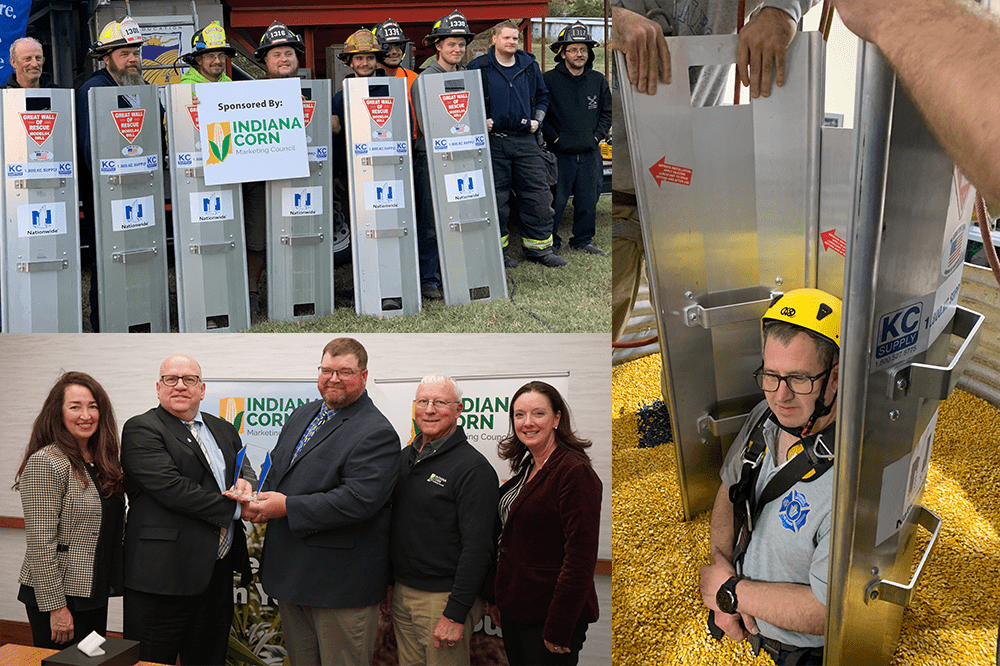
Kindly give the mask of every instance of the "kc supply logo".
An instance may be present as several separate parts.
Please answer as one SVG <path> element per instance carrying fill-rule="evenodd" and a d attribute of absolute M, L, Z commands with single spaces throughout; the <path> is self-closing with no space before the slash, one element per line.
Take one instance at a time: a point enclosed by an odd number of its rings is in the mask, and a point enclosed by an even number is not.
<path fill-rule="evenodd" d="M 19 112 L 20 117 L 29 138 L 40 147 L 51 137 L 58 114 L 55 112 Z"/>
<path fill-rule="evenodd" d="M 135 139 L 140 133 L 143 126 L 145 109 L 129 109 L 127 110 L 113 110 L 110 112 L 120 133 L 126 140 L 130 144 L 134 143 Z"/>
<path fill-rule="evenodd" d="M 469 96 L 469 91 L 462 92 L 438 94 L 447 113 L 454 119 L 456 123 L 460 122 L 467 112 Z"/>
<path fill-rule="evenodd" d="M 230 122 L 221 122 L 208 124 L 207 131 L 209 138 L 210 154 L 206 165 L 218 164 L 223 162 L 233 150 L 231 126 Z"/>
<path fill-rule="evenodd" d="M 914 347 L 917 343 L 919 336 L 919 328 L 922 317 L 922 303 L 918 302 L 882 316 L 879 321 L 877 343 L 875 354 L 875 359 L 882 359 Z M 914 349 L 907 353 L 913 353 Z"/>
<path fill-rule="evenodd" d="M 379 128 L 383 128 L 391 116 L 394 100 L 393 98 L 364 98 L 365 105 L 372 120 Z"/>

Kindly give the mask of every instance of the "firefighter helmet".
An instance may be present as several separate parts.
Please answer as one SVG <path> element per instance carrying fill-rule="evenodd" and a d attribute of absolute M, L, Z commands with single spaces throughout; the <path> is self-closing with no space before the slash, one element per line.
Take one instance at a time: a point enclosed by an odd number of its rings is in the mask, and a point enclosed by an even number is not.
<path fill-rule="evenodd" d="M 555 59 L 560 62 L 563 58 L 563 52 L 564 48 L 572 44 L 585 44 L 588 48 L 589 56 L 587 65 L 593 64 L 594 56 L 593 48 L 598 43 L 591 36 L 585 25 L 578 20 L 576 23 L 560 31 L 557 40 L 550 45 L 551 51 L 556 54 Z"/>
<path fill-rule="evenodd" d="M 142 37 L 140 28 L 132 18 L 127 16 L 120 21 L 112 21 L 105 25 L 98 39 L 89 49 L 89 55 L 93 58 L 99 58 L 109 54 L 116 49 L 124 47 L 140 47 L 147 41 Z"/>
<path fill-rule="evenodd" d="M 196 57 L 206 53 L 222 51 L 230 58 L 236 56 L 236 51 L 227 41 L 225 30 L 218 21 L 214 21 L 209 24 L 194 34 L 192 38 L 192 51 L 181 56 L 182 60 L 190 65 L 194 65 Z"/>
<path fill-rule="evenodd" d="M 373 30 L 373 34 L 380 48 L 383 52 L 387 51 L 390 46 L 395 44 L 405 49 L 404 45 L 411 41 L 405 37 L 402 29 L 397 22 L 390 18 L 377 25 Z"/>
<path fill-rule="evenodd" d="M 423 42 L 424 46 L 430 46 L 447 37 L 463 37 L 468 45 L 476 35 L 470 32 L 468 23 L 464 15 L 456 9 L 451 13 L 435 22 L 430 33 L 424 37 Z"/>
<path fill-rule="evenodd" d="M 287 26 L 280 22 L 274 21 L 263 34 L 258 47 L 254 54 L 255 59 L 259 62 L 264 64 L 267 52 L 273 48 L 279 46 L 288 46 L 292 48 L 302 55 L 305 55 L 305 47 L 298 35 L 290 30 Z"/>
<path fill-rule="evenodd" d="M 342 52 L 337 56 L 345 63 L 349 63 L 352 56 L 358 54 L 376 54 L 380 52 L 379 44 L 376 41 L 372 31 L 364 29 L 359 29 L 346 39 Z"/>
<path fill-rule="evenodd" d="M 839 347 L 841 324 L 842 301 L 838 298 L 819 289 L 803 288 L 789 291 L 773 300 L 762 318 L 762 328 L 769 321 L 784 321 L 808 330 L 830 341 Z"/>

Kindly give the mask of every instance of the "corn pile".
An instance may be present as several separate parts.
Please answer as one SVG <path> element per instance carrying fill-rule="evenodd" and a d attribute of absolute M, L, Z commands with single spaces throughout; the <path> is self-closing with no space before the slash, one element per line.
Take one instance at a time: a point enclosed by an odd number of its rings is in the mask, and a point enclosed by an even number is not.
<path fill-rule="evenodd" d="M 747 645 L 711 639 L 705 624 L 707 614 L 698 589 L 698 567 L 709 562 L 710 513 L 684 523 L 673 446 L 669 441 L 652 448 L 642 448 L 638 412 L 659 411 L 656 403 L 660 398 L 660 359 L 658 355 L 640 359 L 613 369 L 613 467 L 612 490 L 613 528 L 613 663 L 617 666 L 672 664 L 698 666 L 739 664 L 761 666 L 773 664 L 764 654 L 755 658 Z M 1000 610 L 1000 412 L 990 404 L 959 390 L 941 405 L 923 503 L 943 520 L 940 535 L 909 607 L 904 612 L 902 636 L 892 665 L 995 665 L 997 621 Z M 916 553 L 921 552 L 927 540 L 926 532 L 919 530 Z"/>

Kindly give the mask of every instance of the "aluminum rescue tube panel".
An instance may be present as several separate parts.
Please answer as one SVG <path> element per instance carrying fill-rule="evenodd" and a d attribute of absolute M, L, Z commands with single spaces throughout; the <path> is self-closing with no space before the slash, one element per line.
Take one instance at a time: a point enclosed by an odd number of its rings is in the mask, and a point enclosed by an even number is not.
<path fill-rule="evenodd" d="M 345 129 L 346 135 L 356 313 L 385 317 L 419 313 L 421 302 L 412 166 L 407 79 L 395 77 L 344 78 Z"/>
<path fill-rule="evenodd" d="M 329 163 L 329 151 L 331 143 L 331 100 L 329 80 L 301 80 L 305 126 L 308 144 L 310 176 L 302 178 L 267 181 L 267 288 L 268 318 L 278 321 L 297 321 L 314 319 L 332 314 L 334 305 L 333 274 L 332 169 Z"/>
<path fill-rule="evenodd" d="M 839 285 L 817 284 L 817 247 L 819 216 L 819 168 L 824 82 L 822 38 L 817 32 L 798 33 L 787 51 L 786 85 L 743 106 L 694 107 L 689 85 L 658 86 L 656 96 L 641 94 L 623 78 L 622 96 L 636 192 L 663 361 L 663 393 L 671 415 L 685 516 L 687 520 L 710 508 L 720 485 L 719 472 L 724 454 L 752 407 L 763 397 L 751 375 L 760 362 L 760 320 L 773 293 L 801 287 L 821 287 L 839 294 Z M 669 37 L 673 81 L 688 81 L 690 66 L 734 64 L 736 59 L 737 36 Z M 619 72 L 627 71 L 623 58 L 617 53 Z"/>
<path fill-rule="evenodd" d="M 481 76 L 477 70 L 421 75 L 412 87 L 421 120 L 427 156 L 445 302 L 450 305 L 507 298 L 507 290 L 485 113 Z"/>
<path fill-rule="evenodd" d="M 80 254 L 74 94 L 72 90 L 50 89 L 0 89 L 3 108 L 0 118 L 0 134 L 3 138 L 3 149 L 0 161 L 5 176 L 2 209 L 3 228 L 0 234 L 0 304 L 3 332 L 82 332 Z"/>
<path fill-rule="evenodd" d="M 161 152 L 162 120 L 156 85 L 92 88 L 89 92 L 91 155 L 94 192 L 100 327 L 102 332 L 170 332 L 164 190 Z"/>
<path fill-rule="evenodd" d="M 197 105 L 193 102 L 197 87 L 192 84 L 176 84 L 165 87 L 167 106 L 168 150 L 171 161 L 171 192 L 179 332 L 220 332 L 244 330 L 250 326 L 242 189 L 239 184 L 206 186 Z"/>

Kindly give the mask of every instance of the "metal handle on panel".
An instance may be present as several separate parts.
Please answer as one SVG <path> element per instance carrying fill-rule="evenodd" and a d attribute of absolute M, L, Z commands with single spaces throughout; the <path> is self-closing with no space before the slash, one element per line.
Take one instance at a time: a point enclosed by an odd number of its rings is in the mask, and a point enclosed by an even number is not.
<path fill-rule="evenodd" d="M 460 222 L 449 224 L 449 230 L 460 232 L 472 231 L 478 229 L 487 227 L 490 222 L 489 218 L 481 218 L 477 219 L 464 220 Z"/>
<path fill-rule="evenodd" d="M 980 313 L 958 306 L 954 316 L 952 333 L 965 339 L 956 352 L 949 365 L 945 367 L 919 363 L 915 363 L 898 368 L 889 373 L 889 394 L 891 399 L 896 400 L 908 395 L 935 400 L 944 400 L 949 396 L 971 360 L 978 343 L 980 333 L 985 317 Z"/>
<path fill-rule="evenodd" d="M 700 432 L 709 432 L 714 436 L 719 438 L 738 433 L 750 415 L 749 412 L 735 416 L 718 419 L 709 414 L 702 416 L 698 421 L 698 428 Z"/>
<path fill-rule="evenodd" d="M 365 234 L 366 238 L 373 239 L 399 237 L 403 237 L 408 235 L 408 229 L 404 228 L 398 228 L 396 229 L 386 229 L 366 230 Z"/>
<path fill-rule="evenodd" d="M 119 263 L 125 265 L 140 263 L 151 260 L 157 255 L 158 251 L 156 248 L 141 248 L 125 251 L 112 253 L 112 259 L 113 263 Z"/>
<path fill-rule="evenodd" d="M 135 184 L 140 185 L 148 182 L 152 183 L 154 180 L 154 171 L 132 173 L 113 175 L 108 175 L 107 180 L 108 184 L 113 185 L 126 185 Z"/>
<path fill-rule="evenodd" d="M 66 258 L 62 260 L 41 261 L 17 262 L 16 267 L 17 272 L 29 273 L 55 271 L 67 269 L 69 266 L 69 262 Z"/>
<path fill-rule="evenodd" d="M 866 587 L 864 599 L 866 606 L 870 601 L 881 600 L 904 607 L 908 605 L 912 597 L 915 586 L 921 575 L 928 557 L 934 546 L 942 524 L 941 519 L 925 507 L 920 506 L 915 522 L 931 533 L 931 538 L 921 559 L 909 583 L 905 585 L 882 579 L 876 579 Z"/>
<path fill-rule="evenodd" d="M 54 189 L 66 186 L 66 179 L 62 178 L 41 178 L 39 179 L 20 179 L 14 180 L 14 189 Z"/>
<path fill-rule="evenodd" d="M 323 242 L 324 235 L 321 233 L 316 234 L 290 235 L 284 235 L 280 236 L 280 244 L 294 247 L 297 246 L 302 246 L 317 245 Z"/>
<path fill-rule="evenodd" d="M 235 249 L 235 242 L 231 241 L 229 242 L 210 243 L 200 244 L 193 244 L 189 245 L 189 252 L 192 254 L 204 255 L 225 253 Z"/>
<path fill-rule="evenodd" d="M 684 316 L 685 324 L 690 327 L 695 327 L 699 326 L 708 329 L 718 326 L 760 319 L 766 311 L 771 301 L 771 297 L 764 299 L 707 308 L 699 304 L 692 305 L 684 309 Z"/>

